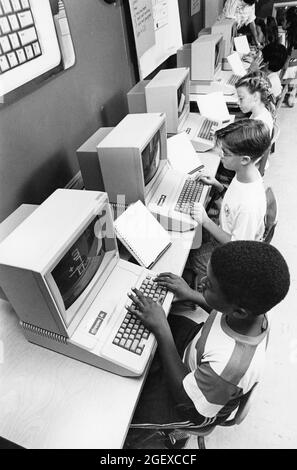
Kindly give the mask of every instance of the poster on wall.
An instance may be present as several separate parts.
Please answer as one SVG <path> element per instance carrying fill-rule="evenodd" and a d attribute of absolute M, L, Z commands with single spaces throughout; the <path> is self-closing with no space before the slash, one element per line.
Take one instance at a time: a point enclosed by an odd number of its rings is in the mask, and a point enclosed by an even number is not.
<path fill-rule="evenodd" d="M 170 56 L 176 53 L 176 50 L 182 46 L 182 40 L 178 0 L 129 0 L 138 61 L 140 80 L 146 77 Z"/>

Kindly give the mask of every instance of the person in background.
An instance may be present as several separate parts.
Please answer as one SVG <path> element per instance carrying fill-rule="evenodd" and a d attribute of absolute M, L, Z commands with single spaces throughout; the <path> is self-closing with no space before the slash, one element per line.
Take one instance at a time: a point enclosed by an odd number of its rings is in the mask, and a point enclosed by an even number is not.
<path fill-rule="evenodd" d="M 265 18 L 256 18 L 255 23 L 256 28 L 257 32 L 258 40 L 261 44 L 263 47 L 268 44 L 273 43 L 278 43 L 278 27 L 276 21 L 273 17 L 269 17 Z"/>
<path fill-rule="evenodd" d="M 290 56 L 294 49 L 297 49 L 297 7 L 290 7 L 286 12 L 285 19 L 283 24 L 283 28 L 286 32 L 287 43 L 288 53 Z"/>
<path fill-rule="evenodd" d="M 283 77 L 283 80 L 288 80 L 289 85 L 288 87 L 287 102 L 288 106 L 293 107 L 295 103 L 296 99 L 297 81 L 297 68 L 296 64 L 297 54 L 297 7 L 291 7 L 286 10 L 282 26 L 286 33 L 287 48 L 290 59 L 287 70 Z"/>
<path fill-rule="evenodd" d="M 235 19 L 237 23 L 238 33 L 241 34 L 246 34 L 247 31 L 249 31 L 252 37 L 254 44 L 260 48 L 261 44 L 258 38 L 255 22 L 256 17 L 255 12 L 255 4 L 258 0 L 226 0 L 225 4 L 222 12 L 218 19 L 229 18 Z"/>
<path fill-rule="evenodd" d="M 285 65 L 288 57 L 287 49 L 284 45 L 277 43 L 270 43 L 265 46 L 262 51 L 262 55 L 263 61 L 261 68 L 262 71 L 265 72 L 271 84 L 271 88 L 273 95 L 277 98 L 281 95 L 282 91 L 282 87 L 280 78 L 279 73 Z"/>

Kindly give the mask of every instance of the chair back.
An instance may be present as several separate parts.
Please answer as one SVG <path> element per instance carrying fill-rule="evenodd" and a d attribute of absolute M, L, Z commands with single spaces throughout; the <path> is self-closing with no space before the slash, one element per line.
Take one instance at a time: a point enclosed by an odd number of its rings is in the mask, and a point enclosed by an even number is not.
<path fill-rule="evenodd" d="M 277 114 L 284 101 L 285 97 L 288 92 L 288 85 L 287 83 L 282 85 L 282 90 L 281 95 L 277 98 L 276 103 L 276 114 Z"/>
<path fill-rule="evenodd" d="M 266 188 L 266 197 L 267 205 L 265 219 L 265 230 L 262 241 L 268 243 L 270 243 L 273 237 L 275 229 L 277 223 L 278 213 L 278 207 L 276 198 L 273 192 L 271 187 Z"/>
<path fill-rule="evenodd" d="M 264 153 L 258 165 L 258 169 L 262 177 L 263 176 L 264 176 L 266 164 L 270 154 L 272 146 L 274 146 L 280 134 L 280 129 L 277 123 L 275 122 L 273 127 L 270 145 Z"/>
<path fill-rule="evenodd" d="M 235 415 L 232 419 L 226 421 L 221 423 L 220 425 L 222 426 L 226 426 L 239 425 L 246 417 L 250 410 L 254 397 L 254 392 L 256 387 L 258 383 L 256 382 L 250 390 L 250 391 L 241 397 L 240 402 Z"/>

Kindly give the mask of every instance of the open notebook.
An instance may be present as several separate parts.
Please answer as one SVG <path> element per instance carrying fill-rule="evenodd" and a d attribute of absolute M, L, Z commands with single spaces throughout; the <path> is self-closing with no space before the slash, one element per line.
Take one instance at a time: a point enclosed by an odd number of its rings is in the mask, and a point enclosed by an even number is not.
<path fill-rule="evenodd" d="M 162 255 L 171 245 L 171 240 L 169 234 L 161 225 L 144 205 L 140 200 L 135 203 L 130 205 L 125 212 L 118 217 L 114 223 L 115 231 L 117 236 L 138 262 L 141 265 L 147 268 L 151 268 L 159 260 Z"/>

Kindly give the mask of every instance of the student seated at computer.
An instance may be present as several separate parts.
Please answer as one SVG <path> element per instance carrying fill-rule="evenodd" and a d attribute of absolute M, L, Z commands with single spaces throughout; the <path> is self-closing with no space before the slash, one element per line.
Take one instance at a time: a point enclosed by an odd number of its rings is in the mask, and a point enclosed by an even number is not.
<path fill-rule="evenodd" d="M 243 119 L 215 132 L 216 144 L 221 154 L 221 162 L 227 170 L 235 171 L 235 175 L 223 197 L 220 209 L 218 224 L 209 217 L 202 204 L 194 203 L 191 216 L 202 226 L 202 245 L 197 249 L 191 249 L 184 274 L 185 278 L 191 282 L 191 278 L 185 275 L 191 271 L 195 273 L 195 283 L 198 284 L 206 272 L 207 264 L 213 250 L 217 245 L 226 243 L 235 240 L 261 240 L 264 233 L 264 219 L 266 211 L 266 197 L 262 178 L 257 168 L 256 164 L 270 145 L 270 137 L 268 128 L 261 120 Z M 199 178 L 204 184 L 211 185 L 219 193 L 224 193 L 225 187 L 217 179 L 202 174 Z"/>
<path fill-rule="evenodd" d="M 265 73 L 271 85 L 271 90 L 275 98 L 277 98 L 281 95 L 282 91 L 282 87 L 281 82 L 279 75 L 280 70 L 283 69 L 288 57 L 287 49 L 284 45 L 277 43 L 270 43 L 265 46 L 262 50 L 262 54 L 261 63 L 257 62 L 252 63 L 250 70 L 256 72 L 260 70 Z"/>
<path fill-rule="evenodd" d="M 260 72 L 252 72 L 244 76 L 237 81 L 235 85 L 237 92 L 239 105 L 240 109 L 244 114 L 251 113 L 250 118 L 263 121 L 268 127 L 271 135 L 272 134 L 275 116 L 275 99 L 271 89 L 271 85 L 265 74 Z"/>
<path fill-rule="evenodd" d="M 213 252 L 207 268 L 207 276 L 201 281 L 201 292 L 193 291 L 182 278 L 171 273 L 162 273 L 156 279 L 158 283 L 171 291 L 181 300 L 207 304 L 212 310 L 205 323 L 198 324 L 188 318 L 170 314 L 167 321 L 161 306 L 147 299 L 135 289 L 130 297 L 133 301 L 136 309 L 128 308 L 155 334 L 158 344 L 158 349 L 134 415 L 132 424 L 144 430 L 130 429 L 125 447 L 142 448 L 139 440 L 149 436 L 149 428 L 172 429 L 177 427 L 206 426 L 224 421 L 237 406 L 241 397 L 247 393 L 260 378 L 264 363 L 268 337 L 269 322 L 266 313 L 281 301 L 287 294 L 290 282 L 288 267 L 283 257 L 277 249 L 271 245 L 253 241 L 235 241 L 216 248 Z M 161 440 L 158 448 L 164 448 Z"/>
<path fill-rule="evenodd" d="M 254 42 L 256 46 L 261 46 L 257 34 L 255 23 L 256 16 L 255 13 L 255 6 L 256 0 L 226 0 L 224 7 L 219 19 L 227 18 L 231 18 L 235 19 L 237 23 L 238 33 L 243 34 L 251 35 Z"/>

